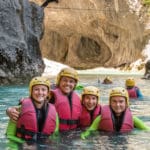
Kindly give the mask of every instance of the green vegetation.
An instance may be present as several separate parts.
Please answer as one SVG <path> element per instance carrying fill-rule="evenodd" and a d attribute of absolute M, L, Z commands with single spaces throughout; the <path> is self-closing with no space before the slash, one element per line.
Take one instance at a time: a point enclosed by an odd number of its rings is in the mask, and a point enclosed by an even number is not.
<path fill-rule="evenodd" d="M 150 0 L 143 0 L 143 4 L 145 5 L 149 5 L 150 7 Z"/>
<path fill-rule="evenodd" d="M 150 0 L 142 0 L 142 4 L 147 7 L 147 13 L 149 17 L 150 15 Z"/>

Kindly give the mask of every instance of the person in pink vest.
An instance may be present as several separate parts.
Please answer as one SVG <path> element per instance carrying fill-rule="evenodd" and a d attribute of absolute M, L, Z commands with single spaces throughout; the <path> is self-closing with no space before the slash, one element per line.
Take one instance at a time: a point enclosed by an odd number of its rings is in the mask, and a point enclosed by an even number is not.
<path fill-rule="evenodd" d="M 55 107 L 59 117 L 59 130 L 62 131 L 66 131 L 77 128 L 79 124 L 79 118 L 81 114 L 81 111 L 82 109 L 79 95 L 75 92 L 75 88 L 78 82 L 78 74 L 76 70 L 68 67 L 69 68 L 64 68 L 58 73 L 56 81 L 56 85 L 55 89 L 51 90 L 50 93 L 50 97 L 51 97 L 49 102 L 55 105 Z M 7 114 L 12 120 L 17 121 L 19 114 L 19 113 L 15 107 L 11 107 L 6 110 Z"/>
<path fill-rule="evenodd" d="M 55 108 L 53 104 L 48 103 L 49 97 L 50 83 L 49 79 L 42 77 L 35 77 L 30 81 L 29 88 L 29 97 L 21 99 L 20 101 L 20 105 L 18 108 L 20 113 L 18 118 L 16 122 L 16 136 L 22 139 L 36 141 L 47 139 L 48 139 L 50 135 L 51 135 L 55 132 L 57 125 L 58 122 L 57 113 Z M 12 125 L 11 121 L 8 126 L 6 135 L 9 137 L 13 131 L 9 132 L 12 128 L 11 123 Z"/>
<path fill-rule="evenodd" d="M 57 76 L 56 84 L 56 88 L 53 90 L 51 90 L 51 103 L 53 103 L 58 113 L 59 119 L 59 130 L 62 131 L 66 131 L 70 130 L 75 129 L 79 126 L 79 118 L 81 114 L 81 111 L 82 109 L 79 95 L 75 92 L 75 89 L 79 79 L 78 78 L 78 74 L 76 70 L 72 68 L 63 68 L 59 73 Z"/>
<path fill-rule="evenodd" d="M 92 124 L 85 132 L 81 133 L 81 138 L 84 139 L 90 135 L 91 131 L 100 130 L 100 131 L 113 132 L 118 132 L 123 133 L 132 131 L 134 128 L 138 128 L 138 129 L 150 131 L 150 127 L 146 126 L 141 120 L 134 116 L 132 114 L 129 107 L 129 98 L 128 93 L 126 89 L 121 87 L 118 87 L 111 89 L 109 97 L 109 105 L 106 105 L 101 108 L 101 115 L 100 115 L 94 120 Z"/>
<path fill-rule="evenodd" d="M 139 88 L 139 86 L 138 88 L 135 84 L 135 82 L 134 78 L 127 78 L 125 82 L 125 85 L 129 95 L 129 98 L 134 99 L 141 99 L 142 100 L 143 99 L 143 95 Z"/>
<path fill-rule="evenodd" d="M 97 116 L 101 114 L 100 96 L 100 91 L 97 87 L 93 86 L 86 86 L 88 87 L 84 87 L 81 95 L 82 111 L 82 113 L 80 117 L 80 123 L 79 125 L 81 129 L 84 128 L 85 128 L 91 125 L 93 121 Z"/>

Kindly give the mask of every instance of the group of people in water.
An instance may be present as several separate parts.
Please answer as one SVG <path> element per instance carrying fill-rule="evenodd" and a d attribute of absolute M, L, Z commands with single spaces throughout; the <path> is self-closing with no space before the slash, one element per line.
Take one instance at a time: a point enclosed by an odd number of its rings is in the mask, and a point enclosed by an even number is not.
<path fill-rule="evenodd" d="M 53 89 L 50 88 L 50 80 L 42 76 L 38 77 L 34 77 L 30 82 L 29 87 L 29 97 L 21 99 L 18 106 L 10 107 L 5 111 L 10 118 L 6 134 L 8 138 L 9 138 L 14 136 L 28 141 L 29 140 L 37 141 L 42 139 L 46 139 L 54 135 L 58 135 L 60 132 L 67 131 L 80 128 L 85 130 L 81 133 L 81 138 L 84 139 L 88 137 L 92 131 L 98 130 L 110 132 L 129 132 L 136 128 L 144 130 L 150 131 L 150 127 L 145 124 L 140 119 L 133 115 L 130 109 L 129 100 L 129 95 L 133 98 L 142 98 L 142 94 L 137 86 L 135 86 L 135 82 L 133 78 L 126 79 L 126 85 L 127 89 L 122 87 L 118 87 L 112 88 L 110 92 L 108 101 L 108 105 L 102 105 L 100 102 L 100 91 L 98 87 L 92 86 L 84 86 L 80 97 L 76 92 L 75 89 L 79 80 L 78 74 L 76 70 L 72 68 L 63 68 L 57 76 L 56 87 Z"/>

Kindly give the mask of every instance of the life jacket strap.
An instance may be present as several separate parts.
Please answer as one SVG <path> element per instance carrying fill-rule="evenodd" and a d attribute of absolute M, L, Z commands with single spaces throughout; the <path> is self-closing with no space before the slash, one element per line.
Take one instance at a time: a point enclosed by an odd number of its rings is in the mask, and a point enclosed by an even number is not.
<path fill-rule="evenodd" d="M 21 138 L 26 139 L 27 135 L 28 137 L 32 137 L 28 139 L 35 141 L 36 141 L 40 139 L 45 139 L 49 137 L 49 135 L 39 132 L 33 132 L 28 130 L 23 127 L 19 128 L 17 128 L 17 133 L 20 133 L 21 134 Z"/>
<path fill-rule="evenodd" d="M 60 123 L 63 124 L 71 125 L 75 125 L 79 124 L 79 120 L 68 120 L 70 119 L 67 120 L 59 118 Z"/>

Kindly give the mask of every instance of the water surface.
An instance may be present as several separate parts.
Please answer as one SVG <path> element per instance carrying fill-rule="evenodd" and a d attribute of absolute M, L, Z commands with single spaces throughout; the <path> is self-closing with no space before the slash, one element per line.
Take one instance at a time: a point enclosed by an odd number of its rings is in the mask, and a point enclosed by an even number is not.
<path fill-rule="evenodd" d="M 37 143 L 30 145 L 25 144 L 21 145 L 15 144 L 17 143 L 10 144 L 8 140 L 6 139 L 5 134 L 6 129 L 9 118 L 6 115 L 5 110 L 10 106 L 17 105 L 20 98 L 28 96 L 28 85 L 12 85 L 10 86 L 0 86 L 0 149 L 4 150 L 5 149 L 27 149 L 31 150 L 35 149 L 42 150 L 50 149 L 55 150 L 83 150 L 83 149 L 90 150 L 95 150 L 99 149 L 106 150 L 127 150 L 125 149 L 134 150 L 139 149 L 146 150 L 150 150 L 150 132 L 135 130 L 133 132 L 126 134 L 114 134 L 102 132 L 96 132 L 91 135 L 88 139 L 84 140 L 80 140 L 80 135 L 81 131 L 79 130 L 67 132 L 61 134 L 60 138 L 55 141 L 49 141 L 46 143 Z M 137 116 L 141 119 L 148 125 L 150 126 L 150 107 L 149 109 L 150 103 L 150 80 L 145 80 L 141 79 L 141 76 L 136 75 L 135 78 L 137 84 L 140 88 L 144 96 L 144 100 L 134 100 L 130 101 L 130 106 L 133 114 Z M 80 78 L 80 84 L 85 85 L 83 86 L 89 85 L 93 85 L 99 87 L 101 92 L 101 96 L 100 100 L 101 104 L 108 104 L 108 98 L 109 90 L 114 87 L 119 86 L 124 86 L 125 80 L 129 75 L 119 76 L 121 75 L 115 75 L 111 76 L 113 80 L 113 84 L 107 85 L 102 84 L 102 80 L 106 77 L 102 75 L 81 75 Z M 82 91 L 78 91 L 79 93 Z"/>

